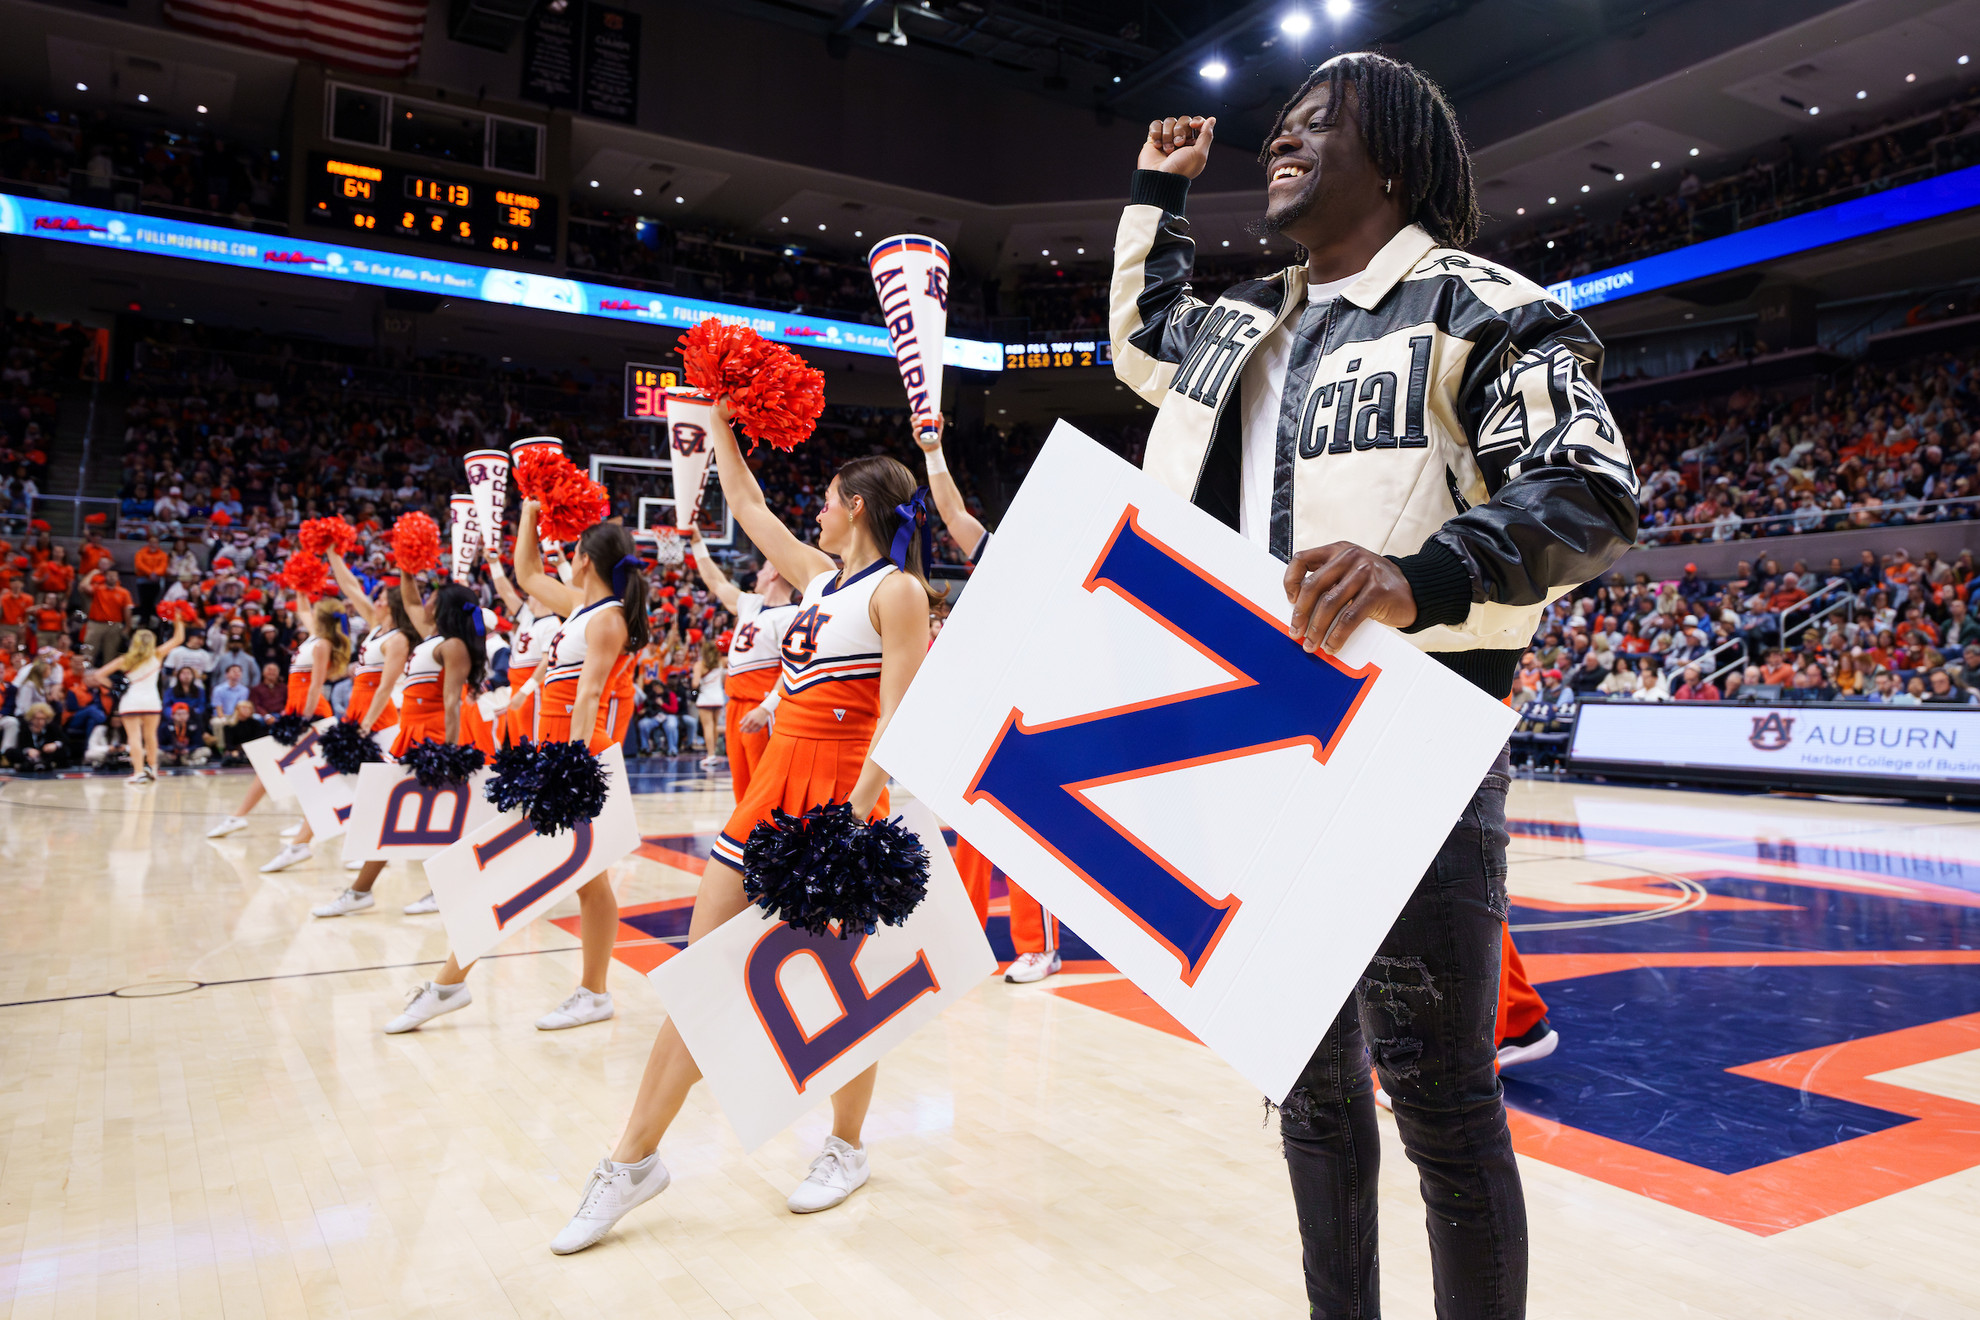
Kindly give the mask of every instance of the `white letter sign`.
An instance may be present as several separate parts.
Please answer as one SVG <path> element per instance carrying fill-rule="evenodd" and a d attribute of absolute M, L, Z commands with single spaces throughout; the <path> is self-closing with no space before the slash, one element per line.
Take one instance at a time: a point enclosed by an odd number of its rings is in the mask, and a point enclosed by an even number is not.
<path fill-rule="evenodd" d="M 1291 639 L 1282 562 L 1062 422 L 1052 434 L 874 754 L 887 769 L 1206 1044 L 1275 1101 L 1286 1094 L 1506 740 L 1517 717 L 1385 626 L 1363 622 L 1337 655 L 1309 654 Z M 1081 663 L 1065 665 L 1067 638 L 1077 638 Z"/>
<path fill-rule="evenodd" d="M 910 799 L 895 806 L 905 825 L 919 835 L 932 856 L 927 895 L 904 924 L 861 937 L 811 936 L 751 906 L 647 974 L 744 1147 L 754 1149 L 865 1069 L 993 972 L 996 962 L 929 807 Z"/>

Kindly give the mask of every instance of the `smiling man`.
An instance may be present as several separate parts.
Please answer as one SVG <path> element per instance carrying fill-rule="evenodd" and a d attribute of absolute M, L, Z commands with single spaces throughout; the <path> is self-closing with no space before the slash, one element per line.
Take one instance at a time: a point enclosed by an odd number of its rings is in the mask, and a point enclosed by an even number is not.
<path fill-rule="evenodd" d="M 1503 700 L 1545 605 L 1608 568 L 1635 539 L 1637 475 L 1598 390 L 1603 349 L 1586 325 L 1525 278 L 1462 251 L 1479 219 L 1467 152 L 1442 92 L 1411 66 L 1360 52 L 1323 64 L 1293 96 L 1259 155 L 1267 190 L 1260 230 L 1297 242 L 1305 261 L 1204 302 L 1188 286 L 1194 251 L 1184 213 L 1189 183 L 1206 165 L 1216 120 L 1185 117 L 1151 123 L 1117 239 L 1110 322 L 1117 376 L 1158 408 L 1143 464 L 1153 475 L 1285 562 L 1293 634 L 1308 648 L 1337 649 L 1364 618 L 1391 625 L 1465 679 Z M 1347 1005 L 1304 1005 L 1334 1022 L 1280 1112 L 1314 1316 L 1379 1316 L 1375 1215 L 1379 1140 L 1369 1072 L 1369 1046 L 1425 1199 L 1439 1317 L 1523 1316 L 1528 1258 L 1524 1206 L 1493 1058 L 1500 950 L 1507 904 L 1504 818 L 1509 769 L 1503 754 L 1450 834 Z"/>

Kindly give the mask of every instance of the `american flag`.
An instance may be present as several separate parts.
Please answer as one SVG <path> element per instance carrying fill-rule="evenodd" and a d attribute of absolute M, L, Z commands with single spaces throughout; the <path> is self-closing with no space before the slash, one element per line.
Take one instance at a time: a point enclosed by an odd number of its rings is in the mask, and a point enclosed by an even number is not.
<path fill-rule="evenodd" d="M 165 0 L 164 15 L 175 25 L 248 46 L 370 73 L 405 74 L 418 65 L 427 11 L 425 0 Z"/>

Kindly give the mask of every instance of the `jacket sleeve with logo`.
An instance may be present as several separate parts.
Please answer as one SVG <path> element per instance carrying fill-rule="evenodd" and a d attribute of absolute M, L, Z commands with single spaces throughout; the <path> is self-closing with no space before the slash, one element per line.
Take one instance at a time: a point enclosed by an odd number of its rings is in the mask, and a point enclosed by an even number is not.
<path fill-rule="evenodd" d="M 1447 414 L 1456 417 L 1485 483 L 1486 500 L 1457 510 L 1416 552 L 1396 557 L 1415 593 L 1419 618 L 1409 631 L 1463 623 L 1475 604 L 1538 606 L 1606 570 L 1635 541 L 1637 479 L 1626 448 L 1598 390 L 1603 349 L 1584 322 L 1548 298 L 1522 299 L 1508 288 L 1498 308 L 1473 299 L 1400 297 L 1393 288 L 1376 310 L 1392 308 L 1402 324 L 1430 305 L 1429 333 L 1470 343 L 1463 370 L 1445 377 L 1438 387 L 1454 391 Z M 1211 310 L 1189 287 L 1195 249 L 1183 211 L 1188 182 L 1179 176 L 1137 170 L 1117 239 L 1109 316 L 1117 377 L 1158 408 Z M 1224 295 L 1276 309 L 1289 286 L 1283 278 L 1238 286 Z M 1212 461 L 1235 459 L 1236 408 L 1226 408 Z M 1441 260 L 1454 284 L 1486 268 L 1476 259 L 1446 252 Z"/>

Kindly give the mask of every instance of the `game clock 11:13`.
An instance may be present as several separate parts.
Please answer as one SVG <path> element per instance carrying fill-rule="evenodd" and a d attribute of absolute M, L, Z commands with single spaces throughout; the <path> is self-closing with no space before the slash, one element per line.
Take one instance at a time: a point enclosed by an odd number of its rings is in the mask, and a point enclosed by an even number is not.
<path fill-rule="evenodd" d="M 309 222 L 361 236 L 390 236 L 400 240 L 537 260 L 553 260 L 556 252 L 556 200 L 539 192 L 409 170 L 394 165 L 312 153 L 306 198 Z"/>

